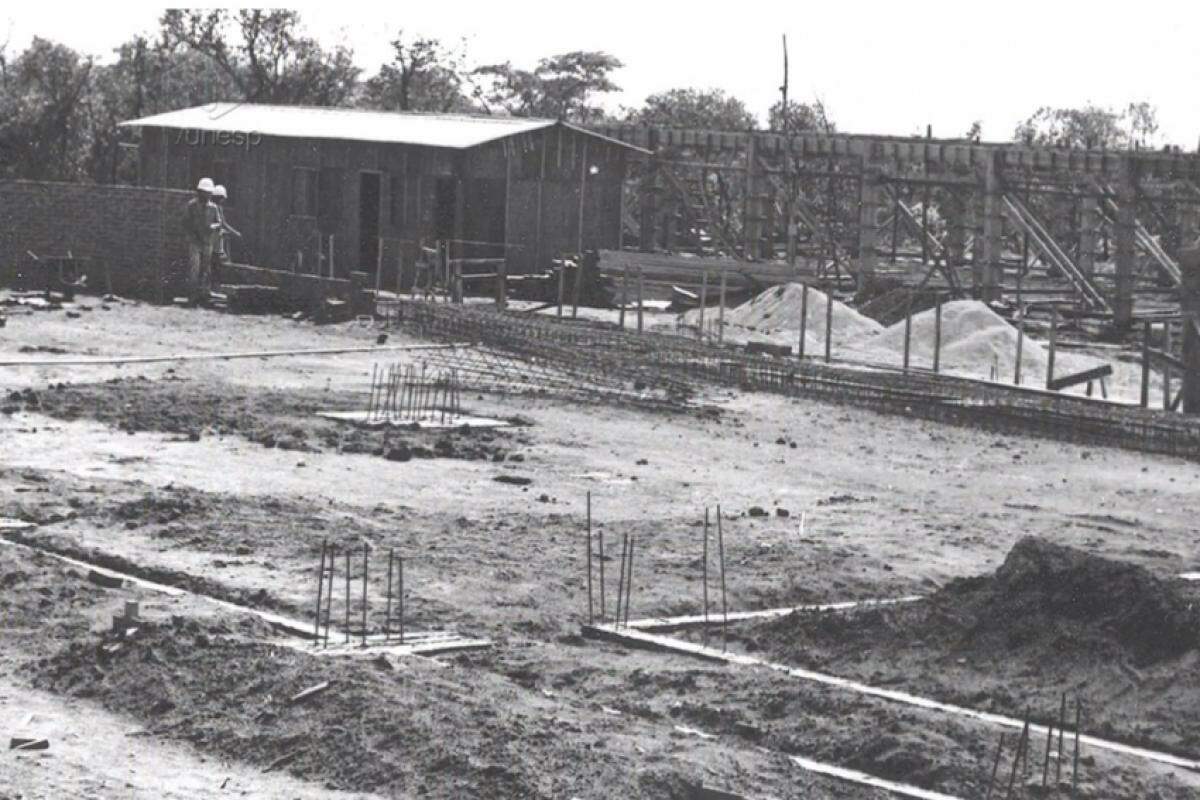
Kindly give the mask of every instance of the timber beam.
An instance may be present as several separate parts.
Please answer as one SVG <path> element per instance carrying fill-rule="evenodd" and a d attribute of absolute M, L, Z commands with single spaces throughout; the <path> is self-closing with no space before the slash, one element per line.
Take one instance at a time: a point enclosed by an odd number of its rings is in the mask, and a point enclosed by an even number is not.
<path fill-rule="evenodd" d="M 977 168 L 993 158 L 997 167 L 1003 169 L 1024 169 L 1041 172 L 1119 177 L 1128 162 L 1136 163 L 1139 176 L 1200 179 L 1200 154 L 1172 152 L 1058 148 L 1009 143 L 986 143 L 961 140 L 832 133 L 804 132 L 786 135 L 780 133 L 759 131 L 716 131 L 647 126 L 617 125 L 594 128 L 598 133 L 645 149 L 702 148 L 717 152 L 746 152 L 748 139 L 753 138 L 755 152 L 765 156 L 786 153 L 798 158 L 809 157 L 859 159 L 867 158 L 877 163 L 888 161 L 932 163 Z"/>

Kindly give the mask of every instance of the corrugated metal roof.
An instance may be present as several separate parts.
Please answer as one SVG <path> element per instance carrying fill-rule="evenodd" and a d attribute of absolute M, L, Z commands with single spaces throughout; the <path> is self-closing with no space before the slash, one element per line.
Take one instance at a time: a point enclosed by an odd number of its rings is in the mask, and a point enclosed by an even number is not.
<path fill-rule="evenodd" d="M 220 132 L 254 133 L 274 136 L 331 139 L 393 143 L 459 149 L 469 148 L 509 136 L 545 129 L 558 124 L 553 120 L 529 118 L 400 112 L 240 103 L 214 103 L 122 122 L 121 126 L 146 126 Z M 639 148 L 572 126 L 568 127 L 634 150 Z"/>

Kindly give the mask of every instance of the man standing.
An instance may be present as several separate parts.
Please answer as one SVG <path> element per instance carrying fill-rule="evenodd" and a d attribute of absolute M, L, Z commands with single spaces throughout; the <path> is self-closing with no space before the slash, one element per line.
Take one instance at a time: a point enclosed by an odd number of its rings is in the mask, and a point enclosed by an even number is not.
<path fill-rule="evenodd" d="M 216 185 L 213 194 L 213 200 L 216 210 L 219 227 L 217 233 L 213 264 L 215 269 L 232 261 L 226 242 L 227 233 L 241 238 L 241 233 L 228 223 L 225 216 L 224 205 L 227 198 L 227 191 L 223 185 Z"/>
<path fill-rule="evenodd" d="M 196 186 L 196 197 L 189 201 L 185 210 L 184 225 L 188 248 L 189 267 L 188 280 L 188 290 L 193 302 L 202 302 L 207 299 L 208 287 L 208 276 L 213 252 L 215 232 L 219 227 L 217 208 L 209 199 L 215 188 L 211 178 L 203 177 Z"/>

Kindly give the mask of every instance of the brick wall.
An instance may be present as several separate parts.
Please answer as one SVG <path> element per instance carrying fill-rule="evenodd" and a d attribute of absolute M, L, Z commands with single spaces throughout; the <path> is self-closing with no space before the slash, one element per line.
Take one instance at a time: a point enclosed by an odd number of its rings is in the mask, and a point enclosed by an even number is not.
<path fill-rule="evenodd" d="M 40 256 L 63 256 L 67 254 L 91 259 L 87 282 L 91 291 L 106 292 L 106 274 L 114 293 L 163 303 L 183 291 L 186 268 L 186 247 L 181 225 L 183 209 L 191 193 L 177 190 L 139 187 L 8 180 L 0 182 L 0 286 L 40 288 L 28 250 Z"/>

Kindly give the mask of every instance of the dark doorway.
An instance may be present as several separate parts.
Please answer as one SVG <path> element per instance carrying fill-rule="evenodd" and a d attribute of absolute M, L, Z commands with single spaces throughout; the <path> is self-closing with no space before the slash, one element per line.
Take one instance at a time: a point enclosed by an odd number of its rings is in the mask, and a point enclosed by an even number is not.
<path fill-rule="evenodd" d="M 359 269 L 372 273 L 376 270 L 379 251 L 381 200 L 381 174 L 363 171 L 360 175 L 359 198 Z"/>
<path fill-rule="evenodd" d="M 434 234 L 437 239 L 446 240 L 455 238 L 455 225 L 457 210 L 457 180 L 453 178 L 438 178 L 435 186 L 434 209 Z"/>

